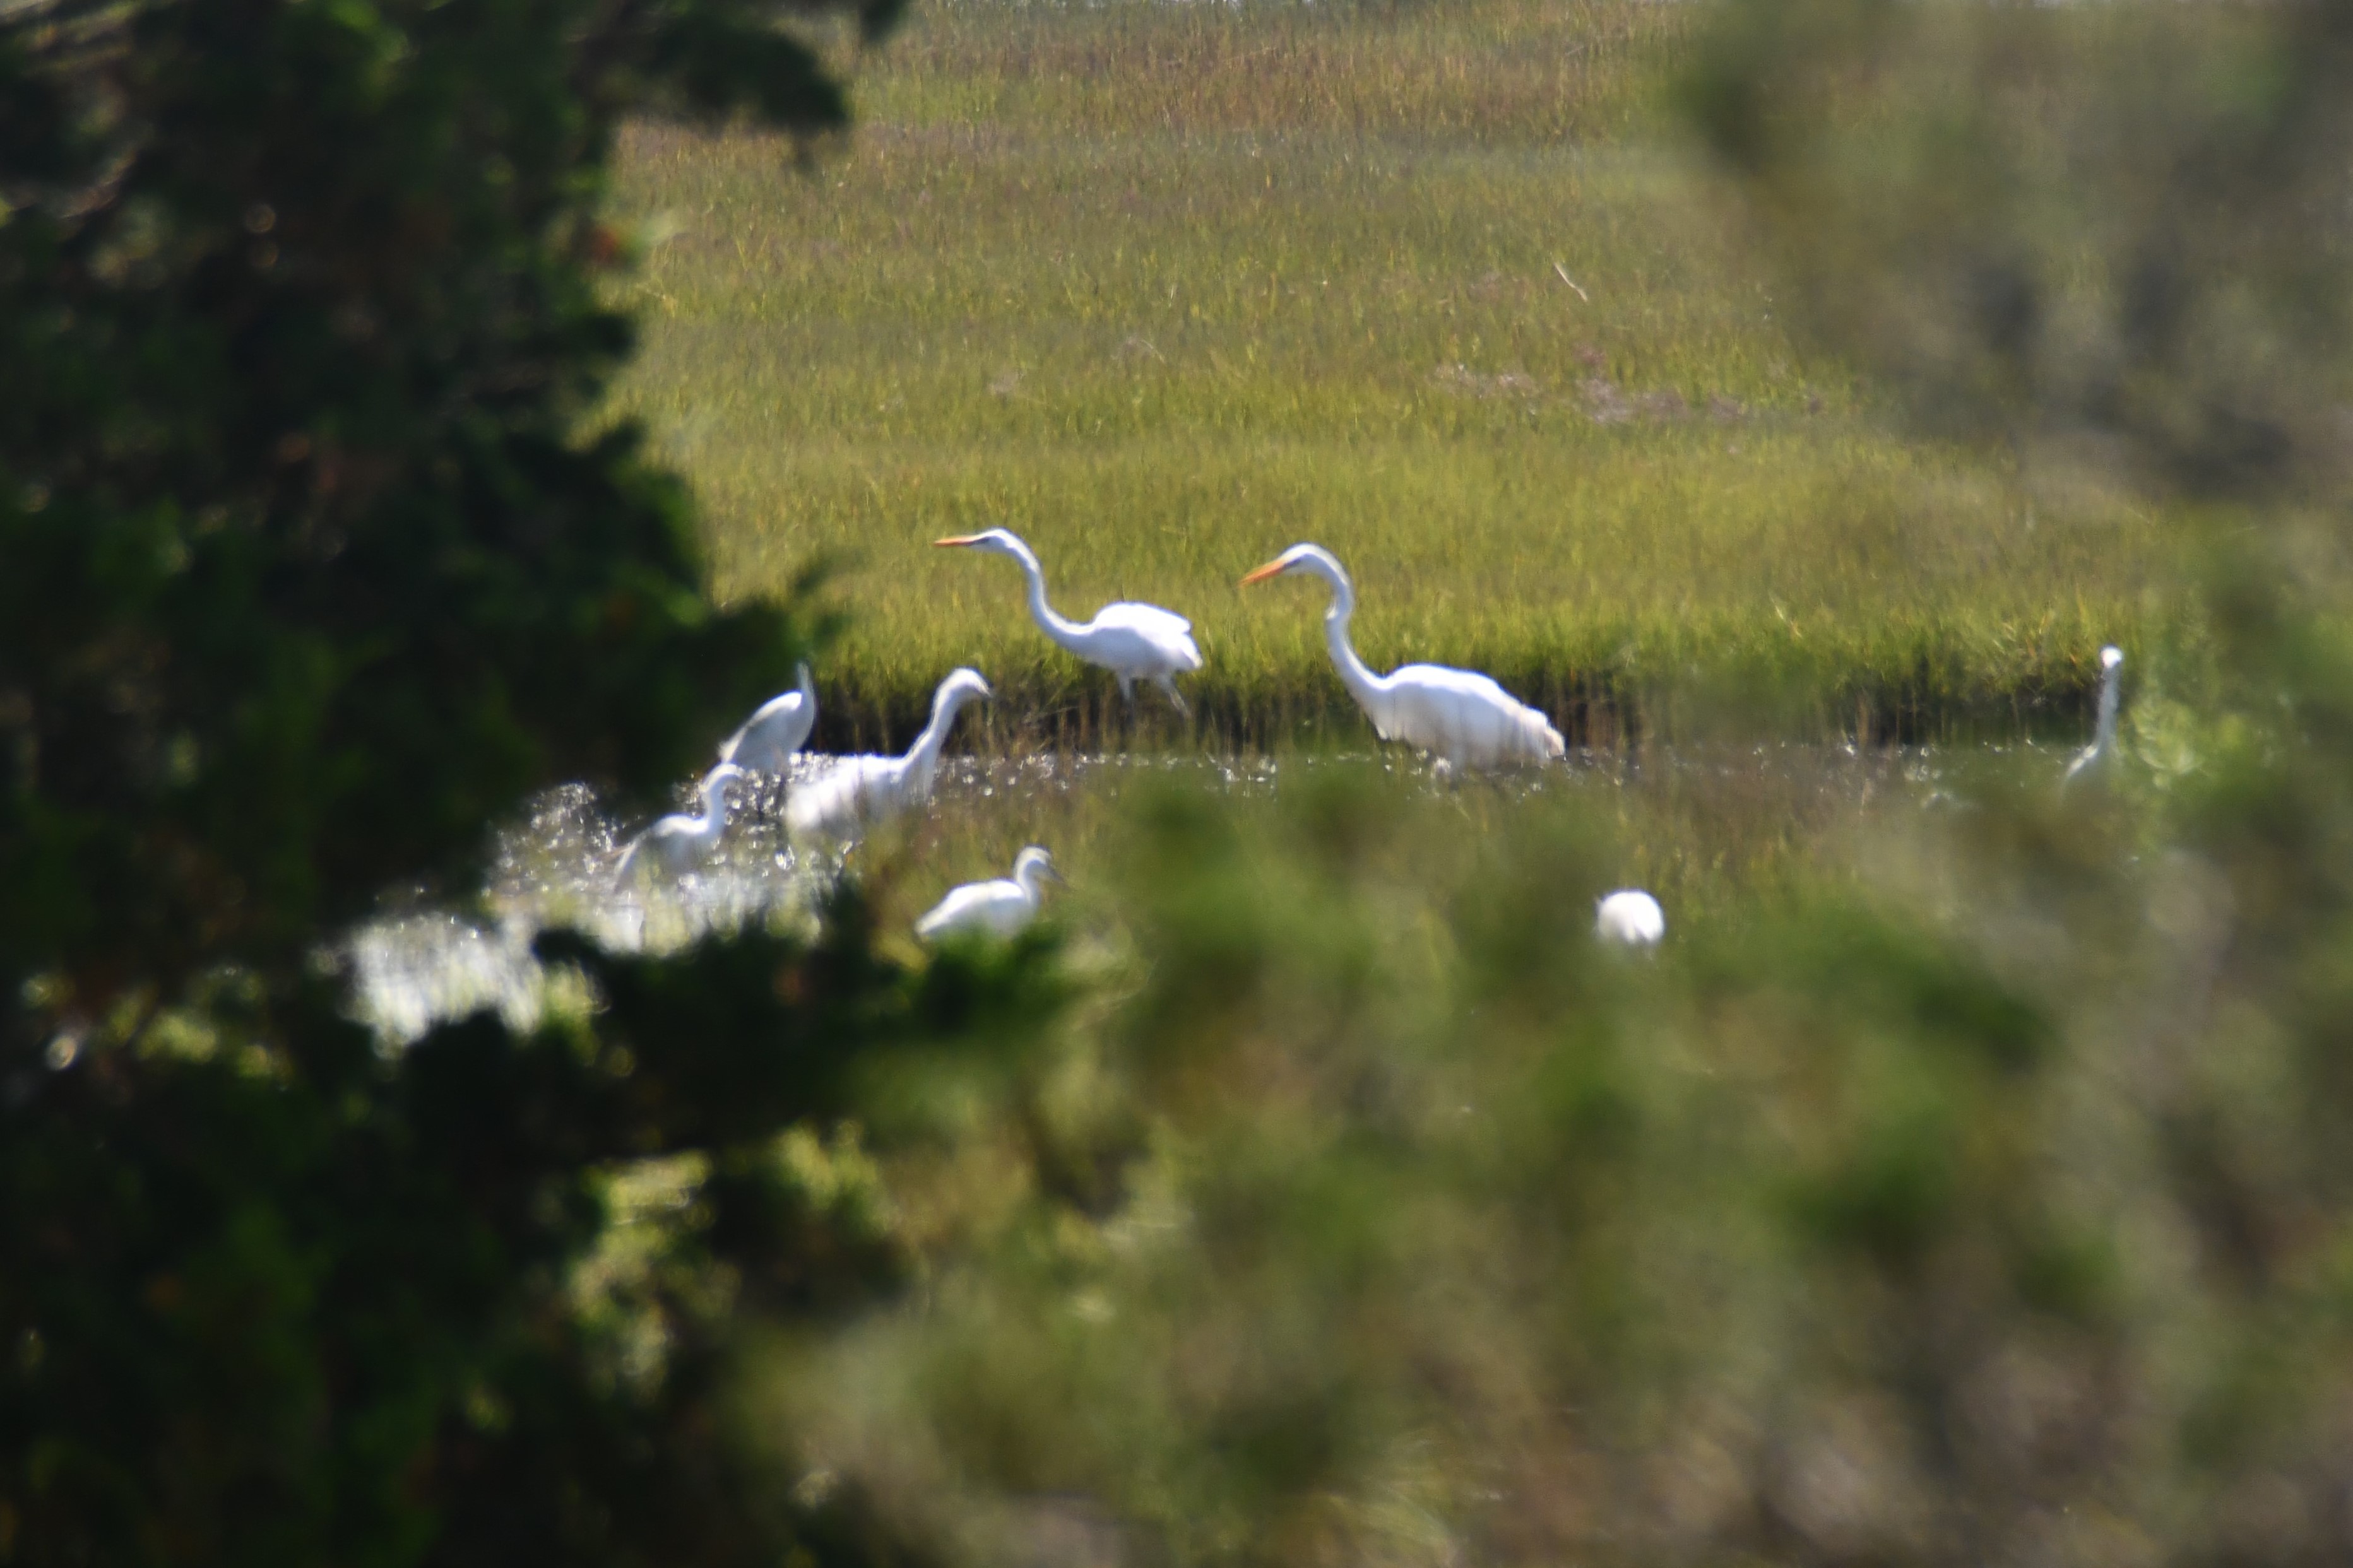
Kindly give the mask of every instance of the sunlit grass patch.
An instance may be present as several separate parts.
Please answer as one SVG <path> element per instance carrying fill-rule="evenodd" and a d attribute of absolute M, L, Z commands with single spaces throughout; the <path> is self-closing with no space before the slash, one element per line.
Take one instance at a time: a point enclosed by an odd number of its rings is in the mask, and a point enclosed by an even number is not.
<path fill-rule="evenodd" d="M 1003 524 L 1029 538 L 1067 614 L 1137 597 L 1192 616 L 1209 667 L 1190 682 L 1208 740 L 1243 746 L 1350 721 L 1305 590 L 1234 591 L 1240 574 L 1295 540 L 1317 539 L 1348 561 L 1364 597 L 1359 646 L 1378 665 L 1423 658 L 1484 668 L 1596 742 L 1731 720 L 1765 731 L 1929 735 L 2072 716 L 2098 645 L 2165 635 L 2153 521 L 2121 499 L 1890 435 L 1836 366 L 1808 359 L 1780 331 L 1770 295 L 1710 210 L 1709 188 L 1646 104 L 1686 24 L 1672 6 L 1480 0 L 1461 5 L 1386 7 L 961 5 L 927 10 L 865 72 L 856 140 L 805 174 L 777 142 L 644 130 L 631 138 L 623 190 L 653 242 L 629 292 L 649 330 L 621 401 L 689 471 L 706 506 L 714 588 L 724 599 L 780 591 L 812 555 L 834 559 L 851 627 L 820 674 L 829 744 L 903 736 L 947 668 L 974 664 L 1005 689 L 993 742 L 1092 744 L 1130 734 L 1105 677 L 1050 648 L 1028 623 L 1011 569 L 926 549 L 935 535 Z"/>

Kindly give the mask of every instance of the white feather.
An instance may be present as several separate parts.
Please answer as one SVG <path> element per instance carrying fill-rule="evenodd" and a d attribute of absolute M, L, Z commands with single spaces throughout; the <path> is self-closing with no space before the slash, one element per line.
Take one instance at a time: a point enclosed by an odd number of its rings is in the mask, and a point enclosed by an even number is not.
<path fill-rule="evenodd" d="M 626 881 L 652 861 L 672 875 L 683 874 L 706 859 L 722 839 L 726 823 L 727 791 L 743 777 L 743 769 L 723 762 L 704 777 L 698 788 L 702 806 L 701 815 L 675 814 L 659 818 L 630 843 L 615 869 L 616 881 Z"/>
<path fill-rule="evenodd" d="M 1625 946 L 1654 946 L 1662 940 L 1666 927 L 1663 911 L 1657 900 L 1646 891 L 1630 889 L 1613 891 L 1598 901 L 1596 932 L 1603 941 Z"/>
<path fill-rule="evenodd" d="M 1032 549 L 1008 530 L 994 529 L 976 534 L 936 541 L 939 546 L 973 548 L 1010 557 L 1023 569 L 1031 616 L 1050 639 L 1082 660 L 1111 671 L 1117 678 L 1123 695 L 1132 699 L 1134 680 L 1149 680 L 1166 692 L 1181 711 L 1187 707 L 1174 682 L 1174 675 L 1199 670 L 1203 663 L 1187 619 L 1162 607 L 1124 601 L 1104 605 L 1088 623 L 1073 623 L 1054 610 L 1048 600 L 1041 566 Z"/>
<path fill-rule="evenodd" d="M 1024 849 L 1017 858 L 1011 878 L 963 885 L 952 890 L 914 925 L 917 935 L 929 942 L 952 935 L 983 933 L 1004 939 L 1017 934 L 1036 918 L 1041 900 L 1040 880 L 1056 877 L 1047 850 L 1034 846 Z"/>
<path fill-rule="evenodd" d="M 786 805 L 786 825 L 793 836 L 854 837 L 866 826 L 929 801 L 940 752 L 957 712 L 968 700 L 991 695 L 986 680 L 972 669 L 958 668 L 936 690 L 931 720 L 908 752 L 902 756 L 858 755 L 816 760 L 815 772 L 792 790 Z"/>
<path fill-rule="evenodd" d="M 1244 578 L 1245 584 L 1282 574 L 1303 573 L 1322 578 L 1334 591 L 1325 619 L 1327 648 L 1344 683 L 1383 739 L 1406 742 L 1431 753 L 1451 767 L 1485 769 L 1541 763 L 1565 756 L 1565 740 L 1542 711 L 1518 701 L 1488 675 L 1426 663 L 1403 666 L 1385 677 L 1373 672 L 1354 650 L 1347 630 L 1356 603 L 1352 584 L 1337 559 L 1320 546 L 1301 543 Z"/>
<path fill-rule="evenodd" d="M 765 773 L 782 773 L 787 768 L 790 757 L 805 744 L 817 719 L 817 698 L 809 668 L 805 663 L 798 668 L 798 689 L 779 695 L 760 707 L 719 749 L 719 761 Z"/>
<path fill-rule="evenodd" d="M 2112 645 L 2102 648 L 2103 680 L 2099 697 L 2094 740 L 2072 761 L 2062 780 L 2063 790 L 2080 776 L 2104 764 L 2114 753 L 2120 698 L 2120 677 L 2125 657 L 2121 649 Z"/>

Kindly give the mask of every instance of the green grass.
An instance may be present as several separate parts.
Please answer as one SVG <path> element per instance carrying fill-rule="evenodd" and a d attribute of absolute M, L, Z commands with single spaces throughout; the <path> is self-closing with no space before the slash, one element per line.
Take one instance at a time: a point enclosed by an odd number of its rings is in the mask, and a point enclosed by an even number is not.
<path fill-rule="evenodd" d="M 1241 745 L 1314 729 L 1359 734 L 1322 652 L 1318 593 L 1293 583 L 1238 594 L 1242 572 L 1303 538 L 1336 549 L 1358 578 L 1357 644 L 1377 666 L 1422 658 L 1486 668 L 1588 741 L 1741 725 L 1759 731 L 1937 734 L 2073 721 L 2098 644 L 2163 633 L 2157 523 L 2116 497 L 1896 437 L 1837 367 L 1810 360 L 1776 324 L 1771 296 L 1653 100 L 1688 23 L 1682 6 L 1482 0 L 1400 8 L 986 3 L 928 6 L 861 71 L 857 134 L 806 169 L 773 139 L 640 129 L 626 145 L 619 186 L 647 243 L 627 297 L 645 320 L 644 351 L 618 398 L 691 477 L 706 510 L 714 590 L 723 600 L 780 592 L 811 558 L 832 559 L 850 626 L 820 671 L 833 745 L 902 736 L 946 668 L 973 664 L 1008 693 L 974 736 L 994 746 L 1090 744 L 1118 724 L 1110 680 L 1050 648 L 1027 621 L 1011 564 L 926 548 L 937 534 L 1004 524 L 1037 546 L 1060 607 L 1082 617 L 1111 597 L 1145 598 L 1192 616 L 1208 667 L 1192 684 L 1206 735 Z"/>
<path fill-rule="evenodd" d="M 1558 900 L 1582 909 L 1614 886 L 1643 886 L 1662 899 L 1680 931 L 1739 922 L 1810 894 L 1884 880 L 1884 855 L 1923 821 L 1922 802 L 1938 786 L 1989 789 L 2000 801 L 2020 786 L 2037 803 L 2052 799 L 2063 752 L 2016 752 L 1997 763 L 1958 752 L 1935 760 L 1938 779 L 1918 775 L 1913 756 L 1839 745 L 1651 751 L 1639 764 L 1582 767 L 1532 779 L 1471 780 L 1455 788 L 1434 787 L 1405 759 L 1280 758 L 1245 761 L 1228 776 L 1208 761 L 1113 757 L 1075 768 L 1067 761 L 986 759 L 942 781 L 934 809 L 889 824 L 861 843 L 851 862 L 895 950 L 913 955 L 912 923 L 955 884 L 1005 875 L 1023 845 L 1049 847 L 1069 884 L 1048 893 L 1048 910 L 1084 952 L 1127 948 L 1121 877 L 1142 821 L 1172 798 L 1208 797 L 1208 809 L 1240 822 L 1261 820 L 1277 791 L 1342 783 L 1381 803 L 1391 835 L 1422 842 L 1452 876 L 1517 833 L 1567 832 L 1585 844 L 1593 880 L 1556 889 Z M 739 833 L 731 863 L 763 876 L 774 846 L 755 833 Z"/>

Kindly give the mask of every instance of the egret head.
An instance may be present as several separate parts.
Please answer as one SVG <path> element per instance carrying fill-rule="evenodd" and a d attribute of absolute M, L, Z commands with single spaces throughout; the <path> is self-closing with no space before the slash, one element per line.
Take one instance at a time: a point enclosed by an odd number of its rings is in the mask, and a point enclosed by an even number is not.
<path fill-rule="evenodd" d="M 719 801 L 724 799 L 726 791 L 747 778 L 746 771 L 733 763 L 721 763 L 705 774 L 699 787 L 699 793 L 707 801 Z"/>
<path fill-rule="evenodd" d="M 1011 557 L 1017 560 L 1034 560 L 1034 556 L 1024 542 L 1009 531 L 1003 529 L 992 529 L 973 534 L 942 538 L 934 541 L 934 547 L 970 548 Z"/>
<path fill-rule="evenodd" d="M 2104 671 L 2113 670 L 2121 666 L 2125 658 L 2123 651 L 2117 647 L 2112 645 L 2102 647 L 2100 660 Z"/>
<path fill-rule="evenodd" d="M 1292 547 L 1271 561 L 1257 568 L 1241 579 L 1241 585 L 1246 586 L 1282 574 L 1303 573 L 1319 576 L 1339 586 L 1346 586 L 1347 577 L 1335 556 L 1322 547 L 1312 543 L 1300 543 Z"/>
<path fill-rule="evenodd" d="M 952 710 L 973 700 L 985 700 L 993 696 L 992 689 L 979 673 L 968 668 L 958 668 L 944 679 L 935 691 L 934 712 Z"/>
<path fill-rule="evenodd" d="M 1049 880 L 1061 884 L 1064 880 L 1053 866 L 1049 851 L 1040 847 L 1031 846 L 1019 852 L 1014 866 L 1014 876 L 1017 880 Z"/>

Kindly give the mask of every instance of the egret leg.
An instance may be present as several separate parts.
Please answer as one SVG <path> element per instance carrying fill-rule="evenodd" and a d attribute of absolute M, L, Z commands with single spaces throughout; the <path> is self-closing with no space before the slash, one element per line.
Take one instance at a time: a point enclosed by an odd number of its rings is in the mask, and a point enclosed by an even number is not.
<path fill-rule="evenodd" d="M 1133 677 L 1122 673 L 1116 679 L 1124 702 L 1132 716 L 1134 709 L 1134 700 L 1133 690 Z"/>

